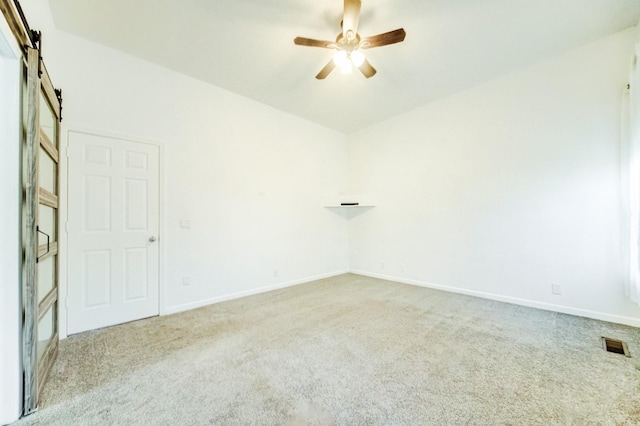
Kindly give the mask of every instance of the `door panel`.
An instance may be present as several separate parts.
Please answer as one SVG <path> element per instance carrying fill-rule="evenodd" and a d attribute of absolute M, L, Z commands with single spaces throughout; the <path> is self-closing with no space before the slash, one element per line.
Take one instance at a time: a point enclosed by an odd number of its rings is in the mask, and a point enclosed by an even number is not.
<path fill-rule="evenodd" d="M 47 205 L 40 204 L 38 208 L 39 230 L 41 231 L 38 235 L 38 246 L 45 245 L 52 242 L 57 241 L 57 210 Z M 49 238 L 47 241 L 47 234 Z"/>
<path fill-rule="evenodd" d="M 57 164 L 50 156 L 45 149 L 41 147 L 39 151 L 39 173 L 38 171 L 39 186 L 51 193 L 55 193 L 57 186 Z"/>
<path fill-rule="evenodd" d="M 147 180 L 126 178 L 125 181 L 125 231 L 148 231 L 148 226 L 147 221 L 149 216 L 148 207 L 149 202 L 148 185 Z"/>
<path fill-rule="evenodd" d="M 41 93 L 40 100 L 40 127 L 41 129 L 50 141 L 54 140 L 56 135 L 57 119 L 49 103 L 46 98 L 44 93 Z"/>
<path fill-rule="evenodd" d="M 105 176 L 85 175 L 84 179 L 82 211 L 83 214 L 82 223 L 84 234 L 101 232 L 106 233 L 111 232 L 111 176 Z"/>
<path fill-rule="evenodd" d="M 146 247 L 139 247 L 135 248 L 128 248 L 124 250 L 124 276 L 125 296 L 124 301 L 129 302 L 144 299 L 148 296 L 148 286 L 149 280 L 147 267 L 148 265 L 147 259 L 149 255 Z"/>
<path fill-rule="evenodd" d="M 87 310 L 92 308 L 107 307 L 111 304 L 110 292 L 111 272 L 111 250 L 84 250 L 84 261 L 82 265 L 83 273 L 82 290 L 84 295 L 82 309 Z"/>
<path fill-rule="evenodd" d="M 159 251 L 157 242 L 159 215 L 159 150 L 157 146 L 110 137 L 69 132 L 69 265 L 68 330 L 70 334 L 158 315 L 158 285 Z"/>
<path fill-rule="evenodd" d="M 54 303 L 45 313 L 39 321 L 37 328 L 37 335 L 38 337 L 36 353 L 37 351 L 37 362 L 40 363 L 51 341 L 56 334 L 57 328 L 57 315 L 56 304 Z"/>
<path fill-rule="evenodd" d="M 38 282 L 37 291 L 38 299 L 37 301 L 39 305 L 44 299 L 56 286 L 56 274 L 57 276 L 56 265 L 57 260 L 56 256 L 52 256 L 38 262 L 37 270 Z"/>

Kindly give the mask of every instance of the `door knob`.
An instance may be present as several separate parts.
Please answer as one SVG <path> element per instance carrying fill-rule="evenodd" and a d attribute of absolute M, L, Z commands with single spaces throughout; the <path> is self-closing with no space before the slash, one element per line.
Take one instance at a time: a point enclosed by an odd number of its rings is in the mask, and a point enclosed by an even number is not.
<path fill-rule="evenodd" d="M 154 242 L 156 241 L 156 237 L 155 236 L 151 236 L 150 238 L 149 236 L 149 242 Z"/>

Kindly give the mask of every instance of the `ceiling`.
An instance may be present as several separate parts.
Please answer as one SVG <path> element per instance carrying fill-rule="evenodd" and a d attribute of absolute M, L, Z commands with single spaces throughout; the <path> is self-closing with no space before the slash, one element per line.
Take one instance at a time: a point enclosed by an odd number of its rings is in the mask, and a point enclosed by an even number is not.
<path fill-rule="evenodd" d="M 57 28 L 147 60 L 344 133 L 349 133 L 553 55 L 635 25 L 640 17 L 640 0 L 363 0 L 359 31 L 362 36 L 369 36 L 403 27 L 408 35 L 403 43 L 366 50 L 367 57 L 379 73 L 367 80 L 358 72 L 343 76 L 337 69 L 324 81 L 313 77 L 332 57 L 331 50 L 297 46 L 292 41 L 297 36 L 333 40 L 339 31 L 344 0 L 49 0 Z"/>

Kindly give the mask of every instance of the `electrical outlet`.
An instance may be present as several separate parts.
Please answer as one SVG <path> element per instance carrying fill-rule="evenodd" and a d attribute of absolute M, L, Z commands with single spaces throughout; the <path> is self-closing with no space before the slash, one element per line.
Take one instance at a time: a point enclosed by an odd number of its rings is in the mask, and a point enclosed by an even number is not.
<path fill-rule="evenodd" d="M 182 277 L 182 285 L 185 286 L 189 286 L 190 284 L 190 278 L 188 277 Z"/>
<path fill-rule="evenodd" d="M 184 220 L 180 220 L 180 227 L 183 229 L 190 229 L 191 227 L 191 225 L 190 220 L 186 220 L 182 219 Z"/>
<path fill-rule="evenodd" d="M 405 272 L 405 265 L 404 263 L 400 263 L 399 268 L 400 266 L 400 272 Z"/>
<path fill-rule="evenodd" d="M 277 269 L 273 269 L 273 277 L 276 278 L 279 276 L 279 270 Z"/>
<path fill-rule="evenodd" d="M 384 269 L 383 270 L 385 269 L 385 265 L 384 262 L 381 261 L 380 264 L 380 269 Z"/>
<path fill-rule="evenodd" d="M 557 295 L 562 295 L 562 286 L 559 284 L 552 283 L 552 294 Z"/>

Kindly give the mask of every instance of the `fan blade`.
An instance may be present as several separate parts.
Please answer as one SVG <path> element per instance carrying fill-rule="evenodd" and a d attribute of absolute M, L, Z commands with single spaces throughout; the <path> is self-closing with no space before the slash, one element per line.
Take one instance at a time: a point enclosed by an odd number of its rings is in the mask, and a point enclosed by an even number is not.
<path fill-rule="evenodd" d="M 396 30 L 381 34 L 369 37 L 363 39 L 360 44 L 360 48 L 365 49 L 383 46 L 396 43 L 401 42 L 405 39 L 406 34 L 403 28 L 401 28 Z"/>
<path fill-rule="evenodd" d="M 356 36 L 361 7 L 361 0 L 344 0 L 343 28 L 343 36 L 346 37 L 348 32 L 352 30 L 354 39 Z"/>
<path fill-rule="evenodd" d="M 301 37 L 296 37 L 293 42 L 297 45 L 314 47 L 331 48 L 335 48 L 335 42 L 320 40 L 313 39 Z"/>
<path fill-rule="evenodd" d="M 324 68 L 317 74 L 315 78 L 321 80 L 321 79 L 325 79 L 336 66 L 333 60 L 331 60 Z"/>
<path fill-rule="evenodd" d="M 362 65 L 361 64 L 358 68 L 366 78 L 369 78 L 375 75 L 377 71 L 375 69 L 366 59 L 365 60 Z"/>

